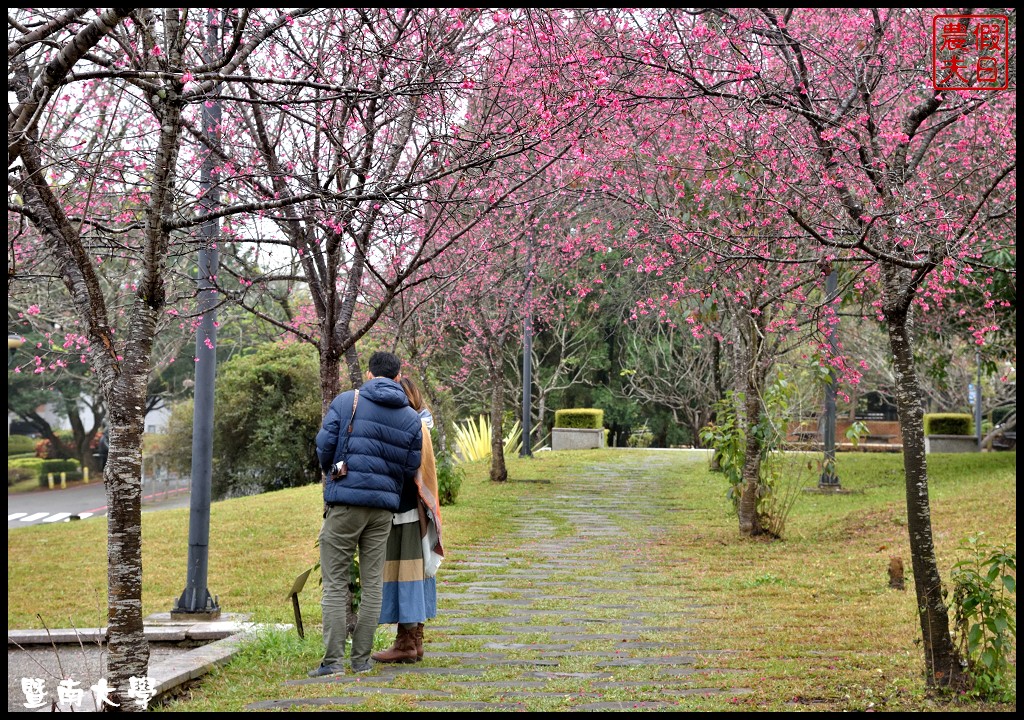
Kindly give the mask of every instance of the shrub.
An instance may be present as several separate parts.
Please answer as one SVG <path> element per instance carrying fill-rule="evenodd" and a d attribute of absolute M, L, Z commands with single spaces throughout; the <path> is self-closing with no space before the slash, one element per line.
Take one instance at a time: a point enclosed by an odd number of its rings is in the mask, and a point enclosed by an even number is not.
<path fill-rule="evenodd" d="M 653 440 L 653 434 L 646 423 L 645 423 L 635 430 L 633 430 L 627 440 L 627 446 L 633 448 L 649 448 Z"/>
<path fill-rule="evenodd" d="M 65 482 L 74 482 L 81 481 L 85 475 L 82 471 L 66 471 L 63 473 Z M 49 474 L 43 474 L 38 479 L 39 487 L 44 488 L 49 488 Z M 52 473 L 55 488 L 60 485 L 60 472 Z"/>
<path fill-rule="evenodd" d="M 972 415 L 966 413 L 929 413 L 924 415 L 924 435 L 970 435 L 974 434 Z"/>
<path fill-rule="evenodd" d="M 29 457 L 9 458 L 8 464 L 9 470 L 14 469 L 22 469 L 30 471 L 33 477 L 39 476 L 40 469 L 44 460 L 33 456 Z"/>
<path fill-rule="evenodd" d="M 17 455 L 30 454 L 34 452 L 36 444 L 36 439 L 34 438 L 22 435 L 13 435 L 8 437 L 8 456 Z"/>
<path fill-rule="evenodd" d="M 570 409 L 560 409 L 555 412 L 554 423 L 554 428 L 579 429 L 603 429 L 603 410 L 590 408 L 572 408 Z"/>
<path fill-rule="evenodd" d="M 723 473 L 729 485 L 725 495 L 731 501 L 734 510 L 738 511 L 741 489 L 746 440 L 746 433 L 742 423 L 735 413 L 736 393 L 729 391 L 726 397 L 713 405 L 715 420 L 702 428 L 699 436 L 704 445 L 712 449 L 712 467 Z"/>
<path fill-rule="evenodd" d="M 967 662 L 967 668 L 973 684 L 972 692 L 982 698 L 999 702 L 1015 702 L 1016 673 L 1011 658 L 1015 655 L 1016 625 L 1015 581 L 1016 573 L 1016 549 L 1005 545 L 990 547 L 984 542 L 984 532 L 960 544 L 969 556 L 955 564 L 951 576 L 954 588 L 952 603 L 956 641 Z"/>
<path fill-rule="evenodd" d="M 244 355 L 236 355 L 217 367 L 213 441 L 212 493 L 215 500 L 320 482 L 321 472 L 315 450 L 315 437 L 321 425 L 319 366 L 315 350 L 306 344 L 269 343 L 261 345 Z M 170 469 L 184 471 L 191 466 L 193 408 L 189 401 L 173 408 L 167 438 L 154 452 L 159 452 Z"/>
<path fill-rule="evenodd" d="M 796 390 L 781 374 L 765 388 L 760 421 L 750 429 L 737 417 L 736 408 L 744 403 L 743 393 L 729 391 L 724 398 L 713 405 L 715 420 L 700 430 L 700 440 L 713 451 L 712 466 L 722 472 L 729 484 L 726 495 L 738 513 L 743 489 L 747 433 L 752 432 L 761 438 L 758 486 L 755 491 L 758 501 L 757 509 L 764 532 L 774 537 L 781 538 L 788 518 L 799 495 L 799 485 L 805 481 L 800 462 L 787 461 L 782 449 L 790 399 Z"/>
<path fill-rule="evenodd" d="M 991 413 L 991 420 L 994 425 L 999 425 L 1005 422 L 1009 418 L 1016 413 L 1016 405 L 1010 405 L 1008 406 L 1001 406 L 993 409 Z"/>
<path fill-rule="evenodd" d="M 10 487 L 14 485 L 37 477 L 37 473 L 33 469 L 27 468 L 22 468 L 9 466 L 8 471 L 8 486 Z"/>
<path fill-rule="evenodd" d="M 49 439 L 43 438 L 35 442 L 34 449 L 37 457 L 47 459 L 57 458 L 58 454 Z M 56 430 L 53 435 L 68 448 L 74 448 L 74 436 L 72 431 L 68 430 Z"/>
<path fill-rule="evenodd" d="M 438 500 L 441 506 L 454 505 L 456 501 L 465 477 L 464 471 L 449 454 L 445 453 L 436 457 L 436 466 L 438 486 Z"/>
<path fill-rule="evenodd" d="M 70 459 L 44 459 L 39 466 L 39 475 L 40 479 L 45 481 L 49 473 L 53 473 L 56 478 L 62 472 L 71 473 L 80 471 L 80 464 L 78 460 Z"/>

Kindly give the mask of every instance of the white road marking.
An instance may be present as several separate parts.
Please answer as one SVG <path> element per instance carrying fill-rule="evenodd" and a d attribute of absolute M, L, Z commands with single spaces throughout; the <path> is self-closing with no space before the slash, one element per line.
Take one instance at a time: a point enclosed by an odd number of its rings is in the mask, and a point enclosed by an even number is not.
<path fill-rule="evenodd" d="M 62 512 L 60 513 L 56 513 L 45 519 L 42 522 L 46 523 L 57 522 L 65 519 L 71 516 L 72 513 L 66 512 Z"/>
<path fill-rule="evenodd" d="M 40 512 L 20 518 L 20 522 L 34 522 L 50 515 L 50 513 L 46 512 Z"/>

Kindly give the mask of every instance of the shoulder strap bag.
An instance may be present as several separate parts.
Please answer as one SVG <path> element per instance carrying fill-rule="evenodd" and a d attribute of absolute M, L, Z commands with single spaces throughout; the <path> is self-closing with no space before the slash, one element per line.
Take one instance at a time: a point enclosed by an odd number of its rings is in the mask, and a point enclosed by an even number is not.
<path fill-rule="evenodd" d="M 354 393 L 352 409 L 345 438 L 345 449 L 341 456 L 341 458 L 332 468 L 332 479 L 337 480 L 346 476 L 348 472 L 347 456 L 348 452 L 349 440 L 353 430 L 353 423 L 359 396 L 359 389 L 355 389 Z"/>

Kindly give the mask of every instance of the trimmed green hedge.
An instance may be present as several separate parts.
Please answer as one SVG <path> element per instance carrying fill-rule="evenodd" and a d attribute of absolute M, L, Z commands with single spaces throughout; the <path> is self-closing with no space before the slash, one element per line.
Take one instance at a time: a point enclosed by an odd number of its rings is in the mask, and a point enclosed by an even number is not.
<path fill-rule="evenodd" d="M 73 459 L 48 459 L 42 461 L 39 471 L 40 479 L 45 481 L 49 473 L 53 473 L 56 479 L 60 473 L 64 472 L 68 474 L 68 480 L 71 473 L 80 473 L 80 461 Z"/>
<path fill-rule="evenodd" d="M 25 468 L 9 467 L 8 470 L 8 486 L 10 487 L 22 482 L 37 478 L 36 472 L 30 469 Z"/>
<path fill-rule="evenodd" d="M 8 456 L 32 453 L 34 455 L 37 439 L 28 436 L 20 435 L 11 435 L 8 439 Z"/>
<path fill-rule="evenodd" d="M 31 471 L 33 475 L 38 475 L 44 461 L 44 459 L 32 456 L 27 457 L 9 458 L 8 465 L 9 469 L 26 469 Z"/>
<path fill-rule="evenodd" d="M 926 413 L 924 417 L 924 435 L 974 435 L 973 418 L 969 413 Z"/>
<path fill-rule="evenodd" d="M 555 411 L 554 424 L 554 428 L 587 429 L 599 429 L 603 428 L 603 410 L 590 408 L 574 408 L 570 409 L 563 409 Z"/>
<path fill-rule="evenodd" d="M 81 471 L 64 471 L 66 482 L 74 482 L 81 481 L 85 474 Z M 48 474 L 44 473 L 39 476 L 38 480 L 40 488 L 49 488 L 49 479 Z M 60 472 L 53 472 L 54 487 L 59 487 L 60 483 Z"/>

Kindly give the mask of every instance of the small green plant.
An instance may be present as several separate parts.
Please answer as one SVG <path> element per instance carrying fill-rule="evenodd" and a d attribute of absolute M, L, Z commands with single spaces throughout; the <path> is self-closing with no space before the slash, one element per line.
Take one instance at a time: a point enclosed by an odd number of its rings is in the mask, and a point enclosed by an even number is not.
<path fill-rule="evenodd" d="M 785 581 L 781 578 L 770 573 L 766 573 L 743 583 L 744 587 L 753 588 L 768 585 L 782 585 Z"/>
<path fill-rule="evenodd" d="M 855 447 L 859 444 L 860 440 L 868 434 L 869 429 L 866 423 L 858 420 L 852 423 L 845 433 L 846 438 Z"/>
<path fill-rule="evenodd" d="M 646 448 L 650 447 L 654 437 L 647 424 L 646 422 L 632 432 L 627 440 L 627 446 L 633 448 Z"/>
<path fill-rule="evenodd" d="M 712 467 L 720 469 L 729 483 L 728 496 L 737 512 L 743 490 L 743 471 L 745 463 L 747 432 L 753 432 L 760 440 L 761 459 L 757 490 L 758 508 L 762 528 L 773 537 L 781 537 L 788 517 L 798 496 L 799 485 L 803 480 L 800 474 L 792 472 L 792 463 L 785 462 L 782 447 L 784 439 L 785 418 L 789 410 L 789 401 L 795 388 L 780 374 L 765 390 L 762 400 L 762 410 L 759 422 L 750 429 L 737 417 L 736 408 L 744 403 L 744 394 L 731 392 L 713 406 L 716 420 L 701 429 L 700 438 L 704 444 L 713 449 Z"/>
<path fill-rule="evenodd" d="M 475 423 L 471 418 L 463 421 L 456 427 L 455 432 L 454 444 L 457 457 L 464 462 L 470 462 L 489 457 L 490 451 L 490 425 L 485 415 L 481 414 Z"/>
<path fill-rule="evenodd" d="M 980 698 L 1001 702 L 1015 702 L 1015 669 L 1010 663 L 1016 640 L 1016 614 L 1015 591 L 1016 549 L 1005 544 L 993 547 L 986 544 L 983 531 L 961 543 L 961 548 L 967 551 L 967 557 L 955 564 L 952 570 L 954 630 L 958 646 L 967 663 L 967 669 L 973 684 L 972 692 Z"/>
<path fill-rule="evenodd" d="M 450 454 L 445 453 L 436 457 L 436 468 L 438 487 L 438 502 L 443 506 L 454 505 L 456 501 L 465 478 L 464 469 L 458 465 Z"/>
<path fill-rule="evenodd" d="M 796 502 L 807 484 L 814 465 L 798 455 L 789 454 L 782 452 L 771 452 L 762 464 L 761 471 L 766 490 L 758 505 L 764 530 L 772 537 L 782 538 L 786 524 Z"/>
<path fill-rule="evenodd" d="M 520 423 L 517 419 L 512 424 L 505 436 L 503 443 L 503 451 L 506 456 L 513 455 L 518 455 L 522 447 L 522 428 Z"/>
<path fill-rule="evenodd" d="M 733 503 L 734 509 L 738 509 L 740 498 L 746 439 L 745 432 L 735 413 L 735 405 L 739 398 L 730 390 L 725 398 L 713 405 L 715 420 L 700 430 L 700 437 L 705 446 L 710 447 L 713 453 L 712 467 L 717 467 L 724 475 L 729 484 L 727 496 Z"/>

